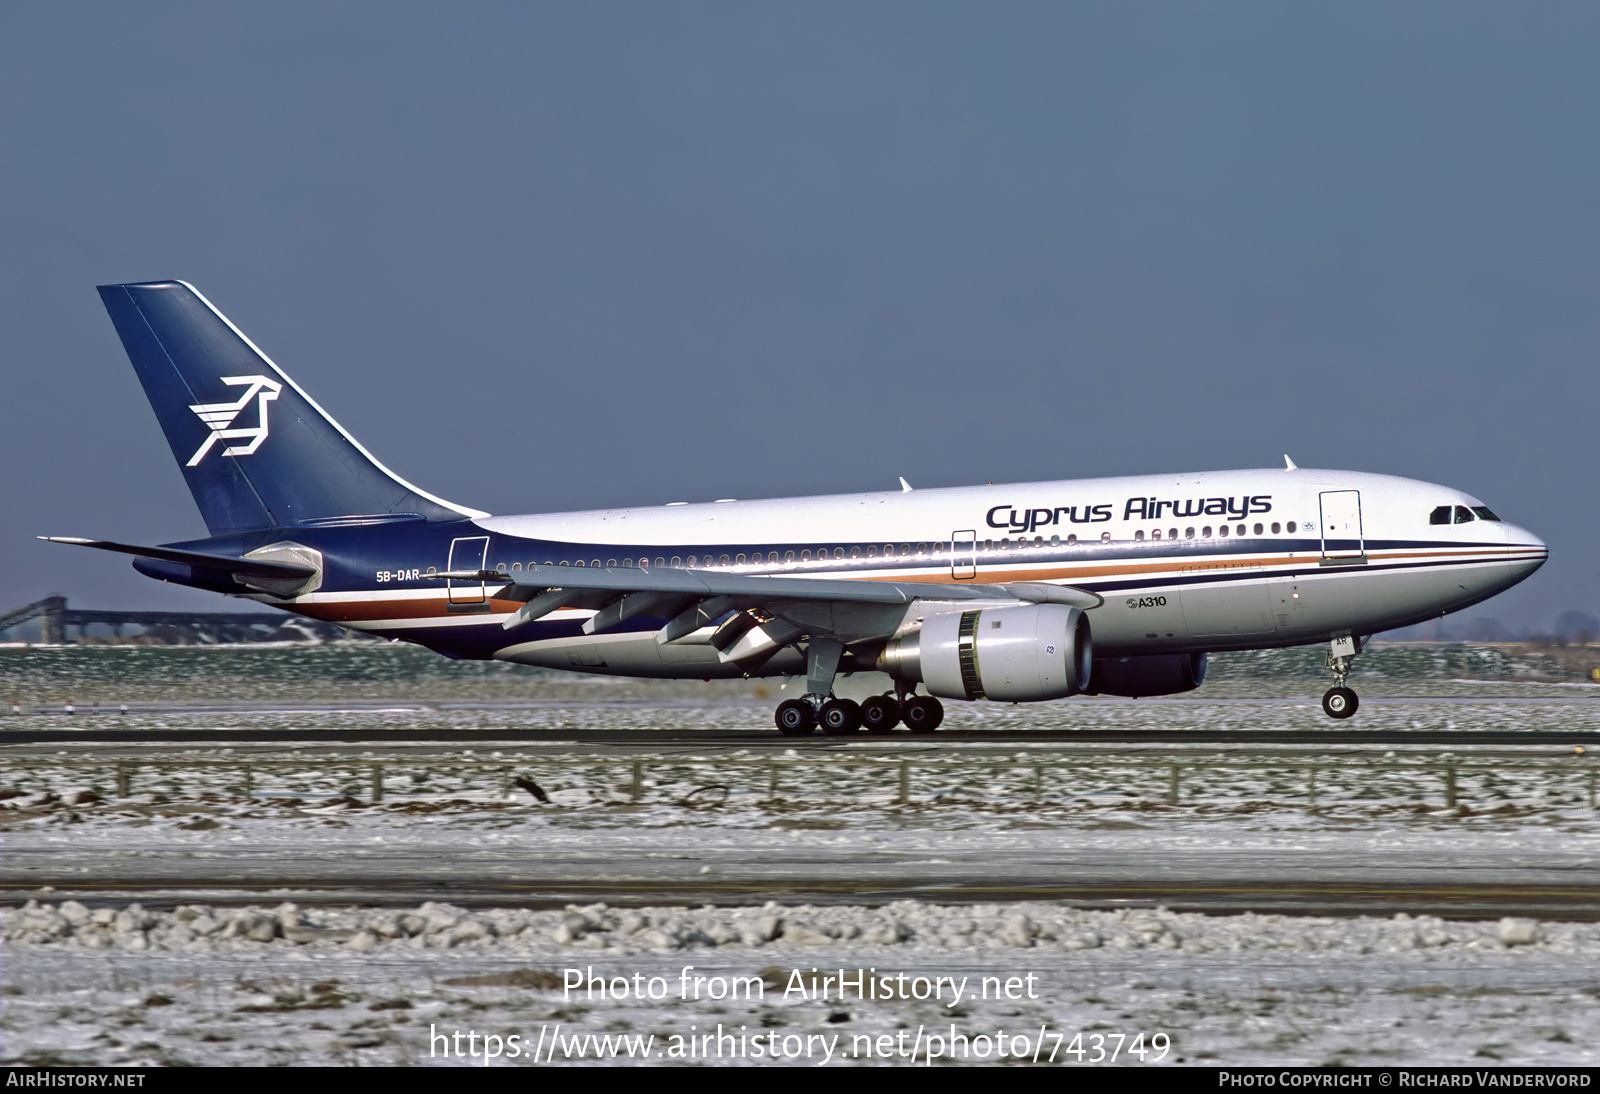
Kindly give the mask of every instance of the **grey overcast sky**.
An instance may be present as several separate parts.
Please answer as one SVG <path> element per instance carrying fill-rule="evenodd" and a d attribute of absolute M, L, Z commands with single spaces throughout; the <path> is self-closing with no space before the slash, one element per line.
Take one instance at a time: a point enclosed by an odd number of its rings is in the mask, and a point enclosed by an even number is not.
<path fill-rule="evenodd" d="M 827 492 L 1043 479 L 1297 463 L 1404 475 L 1462 488 L 1548 539 L 1553 559 L 1535 578 L 1474 613 L 1539 625 L 1570 606 L 1600 612 L 1597 398 L 1600 392 L 1600 5 L 1589 3 L 898 3 L 73 2 L 0 4 L 1 610 L 60 589 L 83 607 L 223 607 L 232 602 L 142 579 L 123 560 L 35 542 L 34 534 L 88 535 L 150 544 L 204 534 L 198 515 L 93 288 L 97 283 L 177 277 L 195 284 L 383 461 L 435 494 L 500 513 Z"/>

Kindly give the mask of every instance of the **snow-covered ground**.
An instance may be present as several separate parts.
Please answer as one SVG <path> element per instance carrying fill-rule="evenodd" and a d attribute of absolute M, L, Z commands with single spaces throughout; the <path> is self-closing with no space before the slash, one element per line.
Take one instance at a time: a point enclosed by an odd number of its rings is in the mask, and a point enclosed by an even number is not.
<path fill-rule="evenodd" d="M 1432 918 L 1346 919 L 1193 915 L 1158 910 L 1080 911 L 1049 904 L 936 905 L 904 902 L 883 906 L 611 909 L 601 904 L 547 911 L 462 909 L 436 903 L 400 910 L 180 907 L 172 911 L 32 904 L 5 917 L 4 1064 L 536 1064 L 592 1060 L 835 1063 L 1035 1061 L 1078 1067 L 1118 1054 L 1123 1064 L 1594 1064 L 1600 926 L 1511 920 L 1457 924 Z"/>
<path fill-rule="evenodd" d="M 1208 883 L 1437 889 L 1465 885 L 1505 895 L 1596 885 L 1600 856 L 1588 755 L 1396 746 L 1392 752 L 1006 744 L 1003 748 L 911 740 L 798 750 L 646 743 L 641 747 L 248 747 L 187 750 L 0 745 L 0 865 L 19 897 L 0 923 L 0 1063 L 484 1063 L 485 1034 L 503 1065 L 587 1060 L 785 1062 L 1028 1062 L 1168 1064 L 1595 1064 L 1600 925 L 1545 919 L 1204 915 L 1139 906 L 907 901 L 884 894 L 914 884 L 1020 891 L 1064 877 L 1192 892 Z M 658 685 L 417 660 L 416 651 L 349 647 L 323 650 L 21 651 L 2 666 L 27 704 L 76 699 L 73 726 L 277 728 L 529 728 L 762 728 L 780 683 Z M 1600 702 L 1586 689 L 1535 681 L 1489 651 L 1403 651 L 1373 660 L 1358 724 L 1386 728 L 1600 729 Z M 1196 697 L 1153 701 L 1073 700 L 1033 707 L 952 705 L 952 728 L 1323 728 L 1307 651 L 1234 658 Z M 230 881 L 232 892 L 269 892 L 293 872 L 356 889 L 382 876 L 405 903 L 379 907 L 218 896 L 132 906 L 130 896 L 82 896 L 112 878 Z M 495 896 L 464 907 L 425 903 L 415 892 L 491 879 L 498 894 L 554 876 L 638 883 L 603 904 L 531 909 Z M 737 888 L 739 906 L 639 906 L 650 887 L 689 880 Z M 840 903 L 770 903 L 762 885 L 825 879 Z M 64 727 L 61 714 L 2 714 L 0 729 Z M 837 988 L 862 972 L 887 988 L 864 1000 Z M 563 989 L 580 972 L 605 978 L 606 997 Z M 534 781 L 550 800 L 540 803 L 514 780 Z M 218 712 L 184 705 L 262 703 Z"/>

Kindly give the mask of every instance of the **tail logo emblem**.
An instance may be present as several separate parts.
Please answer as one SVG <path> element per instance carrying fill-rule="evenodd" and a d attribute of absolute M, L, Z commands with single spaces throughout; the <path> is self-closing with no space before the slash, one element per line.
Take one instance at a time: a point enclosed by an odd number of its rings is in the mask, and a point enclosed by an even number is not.
<path fill-rule="evenodd" d="M 248 440 L 247 444 L 227 446 L 221 454 L 226 457 L 253 455 L 269 435 L 268 403 L 278 398 L 282 384 L 265 376 L 250 376 L 222 377 L 223 383 L 232 386 L 245 386 L 246 390 L 235 402 L 197 405 L 189 407 L 211 431 L 185 466 L 193 467 L 199 464 L 218 441 Z M 239 415 L 253 400 L 257 406 L 258 423 L 255 427 L 231 428 Z"/>

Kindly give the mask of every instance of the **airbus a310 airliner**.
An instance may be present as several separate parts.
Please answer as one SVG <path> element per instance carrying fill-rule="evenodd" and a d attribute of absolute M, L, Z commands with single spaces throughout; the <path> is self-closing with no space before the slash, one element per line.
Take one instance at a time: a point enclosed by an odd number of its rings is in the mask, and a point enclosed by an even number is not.
<path fill-rule="evenodd" d="M 150 547 L 74 538 L 45 538 L 134 555 L 133 567 L 149 577 L 236 596 L 462 658 L 488 659 L 606 674 L 678 678 L 805 676 L 806 695 L 779 704 L 774 721 L 783 734 L 934 731 L 943 719 L 941 699 L 1034 702 L 1082 693 L 1139 697 L 1187 692 L 1203 682 L 1207 652 L 1329 643 L 1326 714 L 1345 719 L 1358 709 L 1345 675 L 1369 635 L 1466 608 L 1521 582 L 1547 559 L 1545 543 L 1457 489 L 1366 473 L 1286 468 L 911 490 L 793 499 L 738 501 L 498 517 L 436 498 L 385 469 L 191 285 L 169 281 L 105 286 L 99 291 L 203 515 L 209 538 Z M 837 674 L 868 670 L 887 673 L 894 691 L 859 704 L 832 695 Z"/>

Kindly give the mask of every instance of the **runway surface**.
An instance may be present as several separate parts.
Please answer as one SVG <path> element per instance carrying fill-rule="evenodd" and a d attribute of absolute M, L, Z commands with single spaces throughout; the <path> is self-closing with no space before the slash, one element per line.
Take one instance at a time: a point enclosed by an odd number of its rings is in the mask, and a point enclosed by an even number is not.
<path fill-rule="evenodd" d="M 1153 832 L 1107 835 L 1078 831 L 1005 834 L 962 832 L 882 833 L 863 841 L 828 832 L 699 832 L 620 829 L 557 833 L 500 829 L 491 842 L 458 825 L 439 839 L 413 828 L 405 838 L 373 838 L 370 829 L 289 843 L 281 831 L 258 841 L 169 840 L 154 832 L 141 846 L 29 834 L 8 837 L 0 877 L 0 899 L 232 903 L 288 900 L 305 903 L 413 904 L 428 899 L 480 905 L 547 906 L 598 901 L 616 905 L 786 902 L 876 904 L 905 899 L 961 903 L 1009 900 L 1060 901 L 1083 907 L 1154 906 L 1209 912 L 1243 911 L 1334 914 L 1429 914 L 1469 917 L 1600 918 L 1600 856 L 1587 841 L 1574 847 L 1559 837 L 1525 848 L 1479 838 L 1372 841 L 1313 836 L 1205 850 L 1202 839 Z"/>
<path fill-rule="evenodd" d="M 1513 746 L 1570 751 L 1573 747 L 1600 748 L 1600 731 L 1505 730 L 1313 729 L 1280 730 L 1202 729 L 963 730 L 916 736 L 902 731 L 879 736 L 860 733 L 839 737 L 822 736 L 785 737 L 772 730 L 739 731 L 682 729 L 583 730 L 579 729 L 425 729 L 350 727 L 306 729 L 213 728 L 30 730 L 0 732 L 0 750 L 9 745 L 304 744 L 574 744 L 642 747 L 696 745 L 784 748 L 828 748 L 859 743 L 897 743 L 935 748 L 942 744 L 1134 744 L 1258 746 L 1289 745 L 1324 747 L 1412 745 L 1419 746 Z"/>

